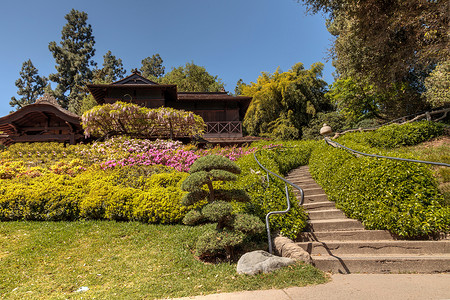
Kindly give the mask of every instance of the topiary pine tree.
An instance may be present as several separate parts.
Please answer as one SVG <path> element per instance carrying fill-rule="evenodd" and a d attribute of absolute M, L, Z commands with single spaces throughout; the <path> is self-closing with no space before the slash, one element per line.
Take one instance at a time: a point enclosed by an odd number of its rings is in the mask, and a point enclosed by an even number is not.
<path fill-rule="evenodd" d="M 246 202 L 250 200 L 248 196 L 244 190 L 236 189 L 229 190 L 214 188 L 214 182 L 219 181 L 237 181 L 236 174 L 240 174 L 240 169 L 237 164 L 225 157 L 217 155 L 211 155 L 198 158 L 190 168 L 190 175 L 182 182 L 181 189 L 190 192 L 182 198 L 182 204 L 187 206 L 202 201 L 207 200 L 208 203 L 200 210 L 193 210 L 188 213 L 183 220 L 183 224 L 194 225 L 205 221 L 217 223 L 216 229 L 203 235 L 197 240 L 196 247 L 196 252 L 200 257 L 213 256 L 225 250 L 228 259 L 233 258 L 234 248 L 243 243 L 246 237 L 253 234 L 261 233 L 264 229 L 264 224 L 255 216 L 244 214 L 234 214 L 232 205 L 228 202 L 233 201 Z M 206 186 L 208 190 L 202 189 Z"/>

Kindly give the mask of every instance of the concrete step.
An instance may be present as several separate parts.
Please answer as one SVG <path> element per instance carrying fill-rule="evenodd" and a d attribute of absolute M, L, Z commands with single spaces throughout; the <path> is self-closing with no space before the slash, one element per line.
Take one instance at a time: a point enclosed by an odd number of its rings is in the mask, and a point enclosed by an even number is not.
<path fill-rule="evenodd" d="M 309 218 L 311 220 L 316 220 L 333 219 L 346 218 L 346 217 L 342 211 L 334 208 L 334 209 L 317 210 L 308 212 Z"/>
<path fill-rule="evenodd" d="M 435 273 L 450 272 L 450 254 L 431 255 L 384 255 L 362 256 L 348 255 L 330 256 L 326 255 L 320 256 L 312 256 L 313 264 L 318 268 L 326 272 L 341 273 L 347 274 L 351 273 Z"/>
<path fill-rule="evenodd" d="M 310 220 L 306 222 L 309 224 L 310 231 L 329 231 L 350 230 L 363 230 L 364 226 L 358 220 L 350 219 L 328 219 L 326 220 Z"/>
<path fill-rule="evenodd" d="M 303 190 L 308 189 L 317 188 L 322 189 L 322 187 L 315 183 L 310 183 L 306 184 L 293 181 L 290 181 L 293 183 L 297 185 L 303 189 Z"/>
<path fill-rule="evenodd" d="M 303 208 L 309 212 L 315 210 L 321 210 L 326 209 L 335 208 L 335 203 L 330 201 L 326 201 L 314 202 L 311 201 L 311 202 L 303 204 Z M 306 197 L 305 198 L 306 200 Z"/>
<path fill-rule="evenodd" d="M 296 241 L 302 242 L 315 241 L 327 242 L 340 241 L 349 241 L 356 240 L 360 241 L 381 240 L 395 240 L 388 230 L 348 230 L 350 231 L 341 230 L 341 231 L 303 232 L 297 237 Z"/>
<path fill-rule="evenodd" d="M 352 254 L 356 255 L 367 254 L 371 255 L 410 254 L 421 254 L 425 255 L 432 254 L 437 254 L 450 253 L 450 241 L 415 241 L 395 240 L 385 241 L 350 241 L 328 242 L 307 242 L 295 243 L 299 246 L 312 255 L 331 255 Z"/>
<path fill-rule="evenodd" d="M 309 187 L 307 188 L 302 188 L 304 192 L 305 195 L 309 195 L 322 194 L 324 193 L 323 189 L 320 187 Z"/>
<path fill-rule="evenodd" d="M 311 195 L 307 195 L 305 192 L 304 199 L 304 203 L 314 203 L 328 201 L 329 203 L 327 195 L 323 193 L 321 194 Z M 300 197 L 300 193 L 298 191 L 298 197 Z M 333 204 L 334 206 L 334 201 Z"/>

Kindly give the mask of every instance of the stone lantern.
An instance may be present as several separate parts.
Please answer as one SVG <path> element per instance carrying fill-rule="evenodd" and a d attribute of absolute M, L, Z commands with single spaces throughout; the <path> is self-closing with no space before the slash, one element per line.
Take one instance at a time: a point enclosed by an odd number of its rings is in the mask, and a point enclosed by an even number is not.
<path fill-rule="evenodd" d="M 333 132 L 331 127 L 326 124 L 324 124 L 322 128 L 320 130 L 320 134 L 325 137 L 328 136 L 330 136 Z"/>

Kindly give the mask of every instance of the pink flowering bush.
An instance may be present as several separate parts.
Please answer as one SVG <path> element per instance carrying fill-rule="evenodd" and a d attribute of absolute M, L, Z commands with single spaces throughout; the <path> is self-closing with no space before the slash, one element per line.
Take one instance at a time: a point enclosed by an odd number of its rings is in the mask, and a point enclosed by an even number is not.
<path fill-rule="evenodd" d="M 179 142 L 158 140 L 154 142 L 130 139 L 126 140 L 122 138 L 118 138 L 113 141 L 108 141 L 102 144 L 97 144 L 91 148 L 105 155 L 107 159 L 99 163 L 102 169 L 113 168 L 117 166 L 149 165 L 162 165 L 174 168 L 178 171 L 187 172 L 192 164 L 197 158 L 212 154 L 224 156 L 234 161 L 244 155 L 250 154 L 256 151 L 257 147 L 225 147 L 227 148 L 218 147 L 210 149 L 197 149 L 190 146 L 184 146 Z M 88 156 L 94 157 L 91 152 Z"/>

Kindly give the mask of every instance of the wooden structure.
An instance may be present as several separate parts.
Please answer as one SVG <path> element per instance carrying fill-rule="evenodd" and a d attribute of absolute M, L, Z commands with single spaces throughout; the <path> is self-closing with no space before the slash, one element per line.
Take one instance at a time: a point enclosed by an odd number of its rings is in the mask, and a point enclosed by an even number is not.
<path fill-rule="evenodd" d="M 203 118 L 207 125 L 207 131 L 204 137 L 207 138 L 234 138 L 243 136 L 242 129 L 242 121 L 252 98 L 239 96 L 237 97 L 229 95 L 225 92 L 177 92 L 177 85 L 164 85 L 153 82 L 141 76 L 139 72 L 135 71 L 129 76 L 123 79 L 110 84 L 92 84 L 86 85 L 98 104 L 111 103 L 118 101 L 135 103 L 150 108 L 155 108 L 164 106 L 182 110 L 191 111 Z"/>
<path fill-rule="evenodd" d="M 18 142 L 48 142 L 52 141 L 63 142 L 74 144 L 84 138 L 82 126 L 80 125 L 81 120 L 79 116 L 66 110 L 59 106 L 55 98 L 46 94 L 40 98 L 33 104 L 28 105 L 4 117 L 0 118 L 0 140 L 2 140 L 2 144 L 7 145 Z"/>

